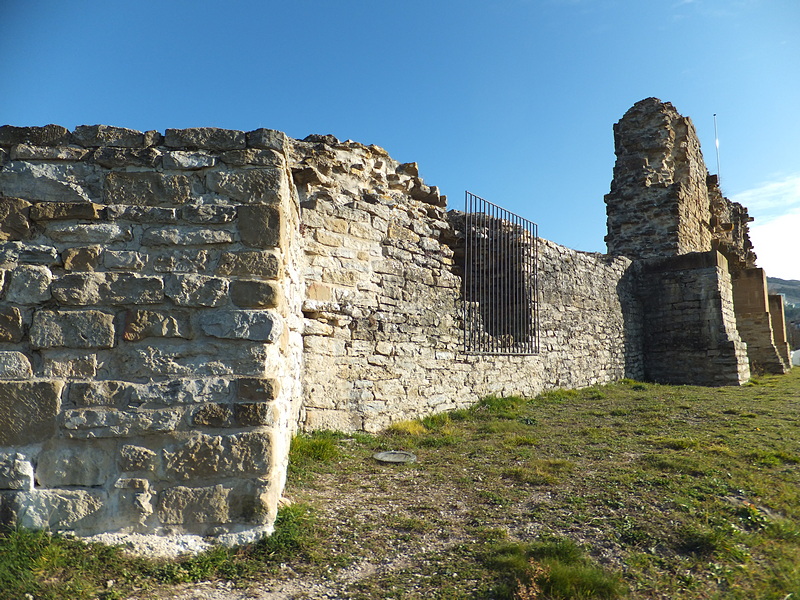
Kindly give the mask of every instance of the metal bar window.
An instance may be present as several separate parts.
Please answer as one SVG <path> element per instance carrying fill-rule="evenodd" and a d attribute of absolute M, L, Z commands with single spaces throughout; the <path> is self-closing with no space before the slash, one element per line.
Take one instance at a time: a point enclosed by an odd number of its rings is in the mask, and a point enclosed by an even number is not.
<path fill-rule="evenodd" d="M 517 355 L 536 354 L 539 350 L 538 273 L 538 228 L 536 224 L 466 191 L 464 223 L 464 279 L 463 302 L 464 328 L 464 352 L 478 354 L 508 354 Z"/>

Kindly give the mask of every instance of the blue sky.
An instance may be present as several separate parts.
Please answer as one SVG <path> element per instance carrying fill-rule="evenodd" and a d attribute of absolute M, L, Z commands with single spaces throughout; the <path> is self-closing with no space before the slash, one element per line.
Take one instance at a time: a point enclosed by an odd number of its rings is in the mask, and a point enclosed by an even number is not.
<path fill-rule="evenodd" d="M 465 189 L 539 223 L 541 236 L 580 250 L 604 252 L 605 216 L 603 197 L 608 191 L 614 162 L 612 126 L 634 102 L 651 95 L 671 102 L 696 125 L 710 172 L 716 172 L 713 113 L 718 119 L 723 193 L 747 205 L 756 220 L 751 229 L 760 264 L 770 275 L 800 280 L 797 237 L 800 227 L 800 8 L 798 0 L 406 0 L 270 1 L 140 0 L 136 2 L 85 0 L 0 0 L 0 122 L 18 125 L 60 124 L 69 127 L 100 123 L 144 130 L 204 126 L 249 130 L 260 127 L 279 129 L 298 139 L 317 132 L 385 147 L 396 160 L 418 162 L 424 179 L 448 195 L 450 208 L 462 208 Z"/>

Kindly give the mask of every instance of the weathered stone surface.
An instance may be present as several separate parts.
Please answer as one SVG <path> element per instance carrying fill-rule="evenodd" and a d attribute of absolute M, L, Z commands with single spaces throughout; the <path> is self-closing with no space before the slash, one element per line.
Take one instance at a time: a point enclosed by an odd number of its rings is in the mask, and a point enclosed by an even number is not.
<path fill-rule="evenodd" d="M 147 148 L 135 149 L 108 147 L 101 147 L 92 153 L 91 158 L 94 162 L 104 167 L 111 169 L 133 166 L 155 168 L 159 166 L 162 160 L 162 153 L 158 150 L 154 148 Z"/>
<path fill-rule="evenodd" d="M 36 264 L 41 264 L 51 266 L 60 264 L 60 259 L 58 251 L 54 247 L 35 244 L 24 244 L 18 241 L 12 241 L 10 242 L 0 242 L 0 266 L 8 267 L 17 263 Z"/>
<path fill-rule="evenodd" d="M 191 185 L 188 177 L 181 175 L 166 175 L 154 172 L 113 172 L 106 175 L 105 188 L 105 204 L 112 204 L 149 205 L 158 206 L 174 204 L 182 204 L 189 200 L 191 193 Z"/>
<path fill-rule="evenodd" d="M 222 402 L 230 400 L 232 393 L 232 384 L 227 378 L 214 377 L 201 379 L 173 379 L 166 381 L 140 385 L 135 390 L 133 400 L 138 403 L 170 405 L 179 404 L 195 404 L 209 402 Z"/>
<path fill-rule="evenodd" d="M 34 265 L 20 265 L 12 271 L 10 280 L 5 300 L 19 304 L 37 304 L 51 299 L 51 291 L 52 273 L 46 266 Z"/>
<path fill-rule="evenodd" d="M 58 381 L 16 382 L 0 381 L 0 446 L 22 446 L 43 441 L 53 436 L 56 430 L 56 419 L 60 406 L 60 400 L 63 383 Z"/>
<path fill-rule="evenodd" d="M 261 403 L 238 403 L 234 405 L 234 413 L 237 424 L 243 427 L 254 426 L 271 426 L 276 424 L 278 420 L 278 410 L 274 405 Z"/>
<path fill-rule="evenodd" d="M 209 223 L 218 224 L 231 222 L 236 219 L 237 211 L 236 206 L 226 205 L 220 205 L 200 204 L 198 205 L 187 205 L 182 208 L 182 219 L 190 223 Z"/>
<path fill-rule="evenodd" d="M 24 240 L 29 238 L 31 234 L 31 228 L 29 218 L 30 203 L 24 200 L 16 198 L 6 198 L 0 197 L 0 241 L 11 240 Z"/>
<path fill-rule="evenodd" d="M 206 312 L 200 315 L 199 322 L 201 329 L 208 335 L 219 338 L 234 339 L 245 339 L 254 341 L 273 342 L 279 338 L 282 331 L 282 322 L 278 317 L 268 311 L 250 310 L 244 310 L 230 311 L 220 311 Z"/>
<path fill-rule="evenodd" d="M 95 220 L 100 218 L 102 206 L 89 202 L 39 202 L 32 206 L 30 210 L 30 219 L 34 221 L 79 219 L 82 220 Z"/>
<path fill-rule="evenodd" d="M 36 480 L 40 487 L 51 488 L 70 486 L 92 487 L 105 485 L 112 472 L 113 461 L 110 452 L 106 449 L 84 443 L 72 443 L 59 440 L 46 444 L 37 461 Z"/>
<path fill-rule="evenodd" d="M 88 155 L 88 151 L 84 149 L 71 146 L 37 146 L 26 144 L 20 144 L 12 147 L 10 152 L 11 160 L 37 160 L 60 161 L 77 161 L 82 160 Z"/>
<path fill-rule="evenodd" d="M 71 404 L 80 407 L 110 406 L 125 407 L 131 403 L 136 386 L 128 382 L 111 380 L 103 380 L 88 382 L 74 382 L 69 385 L 68 399 Z"/>
<path fill-rule="evenodd" d="M 0 126 L 0 146 L 12 146 L 18 144 L 27 144 L 39 146 L 57 146 L 69 144 L 71 140 L 69 131 L 66 128 L 52 124 L 41 127 L 20 127 L 9 125 Z"/>
<path fill-rule="evenodd" d="M 282 132 L 270 129 L 260 128 L 246 133 L 247 146 L 254 148 L 269 148 L 284 152 L 287 142 L 287 136 Z"/>
<path fill-rule="evenodd" d="M 63 347 L 72 348 L 110 348 L 114 346 L 114 336 L 113 315 L 97 310 L 67 311 L 58 311 L 40 310 L 34 313 L 30 334 L 31 345 L 33 349 Z"/>
<path fill-rule="evenodd" d="M 35 490 L 17 493 L 13 503 L 17 526 L 35 530 L 48 530 L 53 531 L 76 530 L 80 532 L 92 531 L 101 524 L 104 516 L 103 507 L 107 496 L 104 492 L 76 490 Z"/>
<path fill-rule="evenodd" d="M 228 281 L 224 279 L 192 274 L 167 276 L 165 293 L 179 306 L 207 307 L 217 307 L 222 305 L 227 301 Z"/>
<path fill-rule="evenodd" d="M 81 224 L 61 223 L 56 222 L 47 225 L 47 233 L 49 237 L 58 242 L 85 244 L 109 244 L 117 242 L 129 242 L 132 238 L 132 232 L 130 227 L 114 223 Z"/>
<path fill-rule="evenodd" d="M 163 273 L 196 273 L 205 271 L 211 258 L 211 254 L 208 250 L 187 248 L 173 251 L 166 251 L 159 248 L 150 253 L 153 263 L 153 267 L 156 272 Z"/>
<path fill-rule="evenodd" d="M 203 152 L 172 151 L 165 154 L 163 160 L 164 169 L 189 170 L 193 170 L 211 167 L 215 165 L 217 161 L 216 157 L 207 154 Z"/>
<path fill-rule="evenodd" d="M 66 434 L 73 438 L 98 438 L 135 436 L 169 432 L 173 431 L 177 428 L 183 417 L 183 411 L 179 409 L 156 409 L 152 410 L 139 408 L 135 410 L 124 411 L 115 409 L 85 409 L 65 410 L 63 426 Z"/>
<path fill-rule="evenodd" d="M 131 273 L 72 273 L 64 276 L 51 285 L 51 289 L 54 298 L 63 305 L 76 306 L 103 304 L 123 305 L 128 304 L 150 304 L 162 302 L 164 298 L 164 284 L 160 277 L 145 276 Z"/>
<path fill-rule="evenodd" d="M 206 183 L 209 189 L 241 202 L 249 204 L 277 204 L 280 200 L 281 194 L 285 185 L 283 172 L 276 168 L 261 168 L 242 171 L 221 171 L 209 172 L 206 177 Z"/>
<path fill-rule="evenodd" d="M 18 452 L 0 452 L 0 490 L 29 490 L 33 489 L 34 481 L 34 470 L 31 460 L 25 454 Z"/>
<path fill-rule="evenodd" d="M 0 351 L 0 379 L 5 380 L 22 380 L 31 378 L 33 374 L 30 361 L 26 355 L 20 352 L 12 351 Z"/>
<path fill-rule="evenodd" d="M 192 338 L 192 329 L 190 319 L 190 313 L 186 311 L 171 311 L 131 310 L 126 313 L 125 325 L 123 337 L 126 341 L 138 341 L 150 337 L 175 337 L 187 339 Z"/>
<path fill-rule="evenodd" d="M 259 402 L 269 402 L 276 399 L 280 389 L 280 385 L 278 380 L 273 378 L 239 378 L 237 381 L 237 399 L 242 401 Z"/>
<path fill-rule="evenodd" d="M 233 422 L 233 411 L 230 405 L 226 404 L 215 403 L 213 404 L 207 404 L 198 408 L 192 417 L 192 424 L 196 427 L 208 427 L 217 428 L 230 427 Z"/>
<path fill-rule="evenodd" d="M 87 379 L 95 377 L 97 373 L 97 358 L 95 354 L 78 354 L 72 351 L 57 350 L 49 351 L 43 353 L 43 364 L 42 369 L 44 377 L 59 379 Z"/>
<path fill-rule="evenodd" d="M 222 475 L 226 477 L 249 475 L 266 475 L 270 465 L 270 439 L 267 433 L 248 432 L 229 436 L 196 435 L 185 444 L 163 451 L 164 468 L 167 476 L 174 480 L 206 479 Z"/>
<path fill-rule="evenodd" d="M 62 164 L 42 163 L 30 163 L 22 161 L 13 161 L 4 166 L 0 173 L 0 196 L 16 197 L 31 201 L 82 202 L 91 202 L 90 197 L 93 193 L 92 168 L 84 163 L 66 163 Z"/>
<path fill-rule="evenodd" d="M 158 459 L 157 453 L 145 447 L 128 444 L 121 447 L 118 464 L 120 469 L 124 472 L 143 471 L 149 471 L 153 470 Z"/>
<path fill-rule="evenodd" d="M 270 308 L 278 306 L 282 297 L 280 287 L 274 282 L 268 282 L 256 280 L 233 280 L 230 285 L 230 293 L 232 302 L 237 306 L 243 308 Z"/>
<path fill-rule="evenodd" d="M 178 219 L 178 209 L 174 208 L 153 206 L 130 206 L 115 204 L 106 206 L 106 217 L 110 220 L 117 220 L 130 221 L 135 223 L 154 224 L 164 224 L 177 223 Z"/>
<path fill-rule="evenodd" d="M 278 279 L 282 274 L 282 268 L 280 260 L 274 252 L 266 251 L 242 251 L 238 252 L 225 252 L 221 255 L 217 269 L 217 274 L 226 276 L 230 275 L 241 276 L 259 277 L 267 279 Z"/>
<path fill-rule="evenodd" d="M 239 522 L 258 524 L 265 523 L 272 516 L 266 502 L 265 483 L 247 482 L 232 486 L 220 485 L 194 488 L 178 486 L 164 490 L 160 495 L 157 513 L 162 522 L 166 524 L 209 524 Z"/>
<path fill-rule="evenodd" d="M 272 248 L 280 246 L 281 240 L 281 214 L 277 208 L 265 205 L 248 205 L 239 207 L 237 223 L 242 242 L 248 246 L 256 248 Z"/>
<path fill-rule="evenodd" d="M 108 269 L 112 269 L 130 271 L 140 271 L 146 265 L 146 255 L 135 251 L 118 251 L 106 250 L 103 254 L 103 264 Z"/>
<path fill-rule="evenodd" d="M 102 250 L 100 245 L 91 245 L 93 246 L 71 248 L 65 249 L 62 253 L 62 259 L 65 271 L 95 271 L 99 264 Z"/>
<path fill-rule="evenodd" d="M 12 306 L 4 306 L 0 308 L 0 342 L 11 342 L 16 343 L 21 341 L 24 335 L 22 315 L 19 309 Z"/>
<path fill-rule="evenodd" d="M 237 149 L 246 147 L 246 137 L 244 131 L 231 130 L 209 127 L 200 128 L 174 129 L 167 129 L 165 133 L 165 146 L 173 148 L 185 148 L 204 149 L 221 151 Z"/>
<path fill-rule="evenodd" d="M 104 146 L 130 148 L 140 148 L 144 146 L 144 136 L 142 132 L 126 128 L 103 125 L 82 125 L 75 128 L 71 135 L 75 142 L 86 148 Z"/>
<path fill-rule="evenodd" d="M 226 152 L 220 157 L 221 161 L 230 166 L 242 166 L 247 165 L 271 167 L 282 167 L 285 163 L 284 155 L 275 150 L 269 149 L 259 149 L 249 148 L 244 150 L 235 150 Z"/>
<path fill-rule="evenodd" d="M 142 245 L 147 246 L 173 246 L 219 244 L 229 243 L 233 241 L 233 235 L 230 231 L 192 227 L 154 227 L 146 231 L 142 237 Z"/>

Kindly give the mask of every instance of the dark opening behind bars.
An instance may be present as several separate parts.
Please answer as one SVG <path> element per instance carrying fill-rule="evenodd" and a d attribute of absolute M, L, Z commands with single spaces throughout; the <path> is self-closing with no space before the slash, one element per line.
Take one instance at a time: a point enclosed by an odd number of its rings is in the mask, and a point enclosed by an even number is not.
<path fill-rule="evenodd" d="M 464 308 L 464 352 L 478 354 L 503 354 L 523 355 L 539 353 L 538 276 L 538 230 L 536 224 L 466 191 L 465 210 L 465 223 Z"/>

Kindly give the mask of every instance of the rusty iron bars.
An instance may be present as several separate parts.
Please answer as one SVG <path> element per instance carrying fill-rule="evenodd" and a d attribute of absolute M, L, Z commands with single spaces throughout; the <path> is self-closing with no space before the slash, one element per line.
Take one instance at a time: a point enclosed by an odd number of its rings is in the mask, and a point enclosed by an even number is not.
<path fill-rule="evenodd" d="M 464 353 L 475 354 L 529 355 L 539 353 L 538 264 L 538 225 L 471 193 L 465 192 L 464 245 L 465 256 L 463 285 Z"/>

